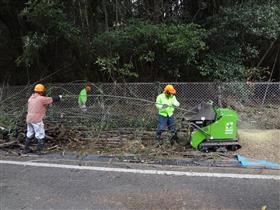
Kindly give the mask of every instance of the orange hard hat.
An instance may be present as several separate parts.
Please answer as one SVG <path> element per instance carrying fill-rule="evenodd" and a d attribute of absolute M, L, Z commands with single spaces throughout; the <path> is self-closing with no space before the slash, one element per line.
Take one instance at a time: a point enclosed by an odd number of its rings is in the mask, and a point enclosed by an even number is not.
<path fill-rule="evenodd" d="M 167 93 L 172 94 L 176 94 L 176 91 L 174 87 L 172 86 L 174 85 L 168 85 L 164 88 L 164 92 Z"/>
<path fill-rule="evenodd" d="M 87 92 L 90 92 L 91 90 L 91 85 L 92 84 L 88 83 L 87 82 L 86 87 Z"/>
<path fill-rule="evenodd" d="M 45 86 L 42 84 L 37 84 L 36 86 L 35 84 L 34 91 L 37 92 L 44 92 L 45 90 Z"/>
<path fill-rule="evenodd" d="M 89 92 L 91 91 L 91 86 L 87 84 L 86 87 L 86 91 Z"/>

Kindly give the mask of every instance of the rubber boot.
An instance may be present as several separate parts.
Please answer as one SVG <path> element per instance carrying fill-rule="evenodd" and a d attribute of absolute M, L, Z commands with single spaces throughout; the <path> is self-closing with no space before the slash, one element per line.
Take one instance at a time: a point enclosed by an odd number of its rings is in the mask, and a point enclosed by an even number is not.
<path fill-rule="evenodd" d="M 44 146 L 44 139 L 37 139 L 38 141 L 36 153 L 38 154 L 42 154 L 42 153 Z"/>
<path fill-rule="evenodd" d="M 176 131 L 175 134 L 174 132 L 170 139 L 170 143 L 172 147 L 175 143 L 176 141 L 177 143 L 178 138 L 177 133 Z"/>
<path fill-rule="evenodd" d="M 30 138 L 26 137 L 25 140 L 25 144 L 23 152 L 25 154 L 32 152 L 32 150 L 30 148 L 32 138 Z"/>
<path fill-rule="evenodd" d="M 160 136 L 158 135 L 157 135 L 155 141 L 155 145 L 153 146 L 157 148 L 160 147 L 163 143 Z"/>

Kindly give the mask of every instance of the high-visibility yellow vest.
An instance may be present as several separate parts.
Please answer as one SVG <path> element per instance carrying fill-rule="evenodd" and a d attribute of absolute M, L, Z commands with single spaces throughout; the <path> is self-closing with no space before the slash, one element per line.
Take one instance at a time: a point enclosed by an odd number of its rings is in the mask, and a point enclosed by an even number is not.
<path fill-rule="evenodd" d="M 82 89 L 79 95 L 78 100 L 78 104 L 81 105 L 85 105 L 87 100 L 87 93 L 85 88 L 83 89 Z"/>
<path fill-rule="evenodd" d="M 159 111 L 159 115 L 167 117 L 168 116 L 172 116 L 174 111 L 174 107 L 179 107 L 180 105 L 180 104 L 177 100 L 175 95 L 172 95 L 168 97 L 167 94 L 163 93 L 159 95 L 158 95 L 156 99 L 156 106 Z M 167 108 L 163 108 L 163 105 L 166 104 L 169 106 Z"/>

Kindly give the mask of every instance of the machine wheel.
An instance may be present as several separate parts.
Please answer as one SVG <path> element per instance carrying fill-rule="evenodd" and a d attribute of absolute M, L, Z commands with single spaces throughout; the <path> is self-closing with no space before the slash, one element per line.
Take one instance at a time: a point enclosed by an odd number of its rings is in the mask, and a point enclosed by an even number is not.
<path fill-rule="evenodd" d="M 231 151 L 235 151 L 239 149 L 241 147 L 237 145 L 231 145 L 233 146 L 229 146 L 228 149 Z"/>
<path fill-rule="evenodd" d="M 209 151 L 209 149 L 207 147 L 203 146 L 198 149 L 202 152 L 208 153 Z"/>
<path fill-rule="evenodd" d="M 220 148 L 216 149 L 216 152 L 220 152 L 224 153 L 227 152 L 227 148 L 225 147 L 218 147 Z"/>
<path fill-rule="evenodd" d="M 178 145 L 188 147 L 186 146 L 190 145 L 191 139 L 191 133 L 188 129 L 187 131 L 178 131 L 177 134 L 177 138 L 175 140 Z"/>
<path fill-rule="evenodd" d="M 234 146 L 230 146 L 227 148 L 231 151 L 233 151 L 237 150 L 236 146 L 232 145 Z"/>

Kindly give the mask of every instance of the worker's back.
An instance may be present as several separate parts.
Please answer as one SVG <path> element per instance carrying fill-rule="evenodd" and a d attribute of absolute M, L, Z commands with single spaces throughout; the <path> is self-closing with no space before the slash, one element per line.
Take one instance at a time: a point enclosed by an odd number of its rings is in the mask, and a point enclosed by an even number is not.
<path fill-rule="evenodd" d="M 50 97 L 44 97 L 37 93 L 33 93 L 35 94 L 32 94 L 28 101 L 28 113 L 26 118 L 26 122 L 29 123 L 37 123 L 42 121 L 45 116 L 46 112 L 46 109 L 47 105 L 52 103 L 53 101 L 54 100 Z"/>

